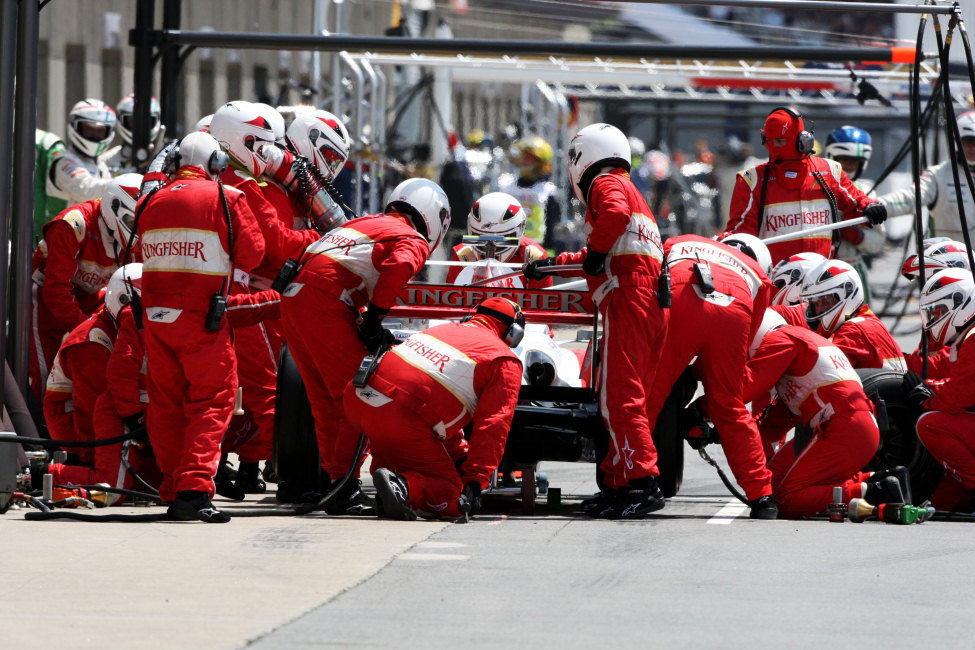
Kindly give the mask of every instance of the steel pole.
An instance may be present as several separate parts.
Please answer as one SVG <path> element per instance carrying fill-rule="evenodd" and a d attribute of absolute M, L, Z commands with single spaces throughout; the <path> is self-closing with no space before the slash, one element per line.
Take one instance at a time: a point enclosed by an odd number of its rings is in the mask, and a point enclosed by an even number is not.
<path fill-rule="evenodd" d="M 595 57 L 613 57 L 623 60 L 704 58 L 708 59 L 735 60 L 743 58 L 782 59 L 797 61 L 846 62 L 857 61 L 914 63 L 914 47 L 876 47 L 852 48 L 783 46 L 779 47 L 755 46 L 692 46 L 651 43 L 581 43 L 557 41 L 490 39 L 456 39 L 380 37 L 339 34 L 317 35 L 161 30 L 155 34 L 161 44 L 165 42 L 204 47 L 248 49 L 303 50 L 394 53 L 407 54 L 414 52 L 449 54 L 486 54 Z"/>
<path fill-rule="evenodd" d="M 702 6 L 727 6 L 747 8 L 769 8 L 851 12 L 866 11 L 882 13 L 950 14 L 955 11 L 954 5 L 917 5 L 863 2 L 838 2 L 834 0 L 682 0 L 678 2 L 670 0 L 611 0 L 615 2 L 639 4 L 697 5 Z"/>
<path fill-rule="evenodd" d="M 10 272 L 12 279 L 13 302 L 10 318 L 10 328 L 12 335 L 12 369 L 19 388 L 25 396 L 28 388 L 31 300 L 31 265 L 33 224 L 36 110 L 39 9 L 37 0 L 20 0 L 17 25 L 16 88 L 15 96 L 13 177 L 16 181 L 13 186 L 12 222 L 13 256 Z"/>
<path fill-rule="evenodd" d="M 8 269 L 8 250 L 12 176 L 12 160 L 9 154 L 12 148 L 14 112 L 15 84 L 15 76 L 18 0 L 0 0 L 0 73 L 0 152 L 4 152 L 0 157 L 0 352 L 0 358 L 5 359 L 6 341 Z M 0 413 L 3 406 L 4 373 L 0 371 Z"/>
<path fill-rule="evenodd" d="M 148 159 L 149 127 L 153 79 L 154 22 L 155 0 L 138 0 L 136 8 L 136 27 L 130 34 L 130 44 L 135 46 L 134 76 L 133 83 L 134 93 L 132 158 L 131 163 L 138 166 Z"/>
<path fill-rule="evenodd" d="M 179 132 L 179 84 L 180 64 L 178 48 L 174 45 L 163 51 L 161 58 L 161 74 L 160 97 L 161 121 L 165 126 L 170 137 L 175 137 Z M 179 29 L 181 22 L 181 0 L 165 0 L 163 8 L 163 29 Z"/>

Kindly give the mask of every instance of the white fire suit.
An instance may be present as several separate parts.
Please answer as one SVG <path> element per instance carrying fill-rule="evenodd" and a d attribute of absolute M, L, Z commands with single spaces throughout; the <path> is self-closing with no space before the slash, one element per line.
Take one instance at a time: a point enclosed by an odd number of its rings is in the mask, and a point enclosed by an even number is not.
<path fill-rule="evenodd" d="M 103 157 L 95 159 L 75 153 L 70 147 L 65 152 L 57 157 L 53 163 L 53 186 L 51 195 L 66 200 L 68 205 L 72 205 L 86 201 L 101 198 L 105 188 L 112 178 L 111 172 Z"/>
<path fill-rule="evenodd" d="M 950 161 L 945 161 L 925 169 L 920 178 L 922 205 L 928 208 L 932 219 L 932 235 L 945 236 L 958 241 L 964 241 L 957 206 L 956 191 Z M 881 196 L 880 200 L 886 205 L 889 217 L 914 213 L 914 187 L 911 185 Z M 959 178 L 970 233 L 975 233 L 975 205 L 969 192 L 963 169 L 959 169 Z"/>

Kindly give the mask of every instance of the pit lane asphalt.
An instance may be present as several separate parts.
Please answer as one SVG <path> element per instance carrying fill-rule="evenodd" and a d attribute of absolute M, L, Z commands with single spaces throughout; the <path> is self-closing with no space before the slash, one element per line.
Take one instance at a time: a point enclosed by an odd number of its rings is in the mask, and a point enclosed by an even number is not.
<path fill-rule="evenodd" d="M 495 502 L 490 513 L 467 525 L 325 517 L 237 519 L 222 527 L 191 523 L 88 524 L 77 522 L 27 522 L 15 510 L 0 516 L 0 550 L 7 559 L 0 576 L 6 606 L 0 612 L 0 647 L 277 648 L 328 646 L 351 647 L 649 646 L 702 647 L 772 646 L 903 647 L 970 647 L 973 631 L 971 611 L 975 539 L 967 525 L 932 522 L 906 528 L 877 523 L 757 522 L 748 520 L 708 466 L 687 450 L 684 488 L 657 517 L 639 522 L 591 521 L 573 511 L 572 504 L 595 491 L 592 465 L 543 463 L 552 485 L 563 490 L 564 509 L 523 518 L 514 503 Z M 898 339 L 911 350 L 918 337 L 907 320 Z M 250 497 L 244 507 L 274 504 L 270 497 Z M 143 513 L 147 510 L 122 506 L 113 512 Z M 892 272 L 899 262 L 883 260 L 881 269 Z M 216 500 L 231 512 L 239 506 Z"/>
<path fill-rule="evenodd" d="M 975 538 L 966 524 L 930 522 L 912 526 L 892 526 L 877 522 L 832 524 L 828 520 L 752 522 L 697 454 L 686 458 L 684 487 L 658 516 L 639 522 L 590 521 L 571 504 L 556 512 L 540 508 L 534 517 L 519 516 L 517 509 L 495 502 L 494 512 L 464 525 L 450 525 L 395 556 L 377 574 L 327 603 L 251 642 L 253 648 L 356 647 L 652 647 L 812 647 L 830 643 L 840 647 L 961 647 L 972 643 L 971 586 L 975 573 Z M 562 487 L 564 501 L 576 501 L 594 491 L 593 466 L 543 463 L 553 487 Z M 337 555 L 320 561 L 340 565 L 347 560 Z"/>

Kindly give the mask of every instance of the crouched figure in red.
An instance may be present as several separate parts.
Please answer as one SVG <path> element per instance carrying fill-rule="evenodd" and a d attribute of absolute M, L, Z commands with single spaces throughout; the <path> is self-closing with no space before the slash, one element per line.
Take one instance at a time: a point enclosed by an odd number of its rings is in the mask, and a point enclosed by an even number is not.
<path fill-rule="evenodd" d="M 386 353 L 364 387 L 349 384 L 344 395 L 345 411 L 351 423 L 368 437 L 374 454 L 374 481 L 377 493 L 378 516 L 394 519 L 415 519 L 418 514 L 427 517 L 458 517 L 463 514 L 476 515 L 480 507 L 480 495 L 501 460 L 519 392 L 523 367 L 511 348 L 518 344 L 523 334 L 524 317 L 519 307 L 509 299 L 494 297 L 479 303 L 469 321 L 436 326 L 415 334 Z M 473 422 L 466 458 L 462 457 L 465 444 L 462 427 Z"/>
<path fill-rule="evenodd" d="M 859 379 L 851 364 L 841 351 L 819 335 L 804 328 L 787 325 L 770 325 L 773 320 L 764 321 L 753 342 L 746 373 L 746 389 L 744 398 L 747 402 L 775 386 L 779 399 L 785 403 L 795 420 L 796 430 L 795 437 L 779 449 L 767 465 L 772 473 L 773 493 L 779 505 L 779 517 L 790 519 L 808 517 L 823 512 L 831 503 L 833 486 L 842 486 L 844 503 L 853 498 L 865 498 L 869 503 L 905 502 L 898 477 L 881 473 L 867 474 L 859 471 L 871 460 L 879 447 L 880 435 L 872 402 L 866 397 Z"/>

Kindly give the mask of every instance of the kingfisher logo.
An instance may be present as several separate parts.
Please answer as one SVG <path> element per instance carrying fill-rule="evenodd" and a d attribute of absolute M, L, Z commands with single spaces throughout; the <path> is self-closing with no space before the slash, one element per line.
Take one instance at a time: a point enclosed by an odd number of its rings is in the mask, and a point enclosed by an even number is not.
<path fill-rule="evenodd" d="M 399 304 L 420 307 L 437 307 L 472 308 L 489 297 L 503 297 L 511 300 L 524 309 L 535 311 L 545 311 L 565 313 L 590 314 L 595 310 L 589 292 L 512 289 L 501 287 L 457 287 L 450 285 L 412 285 L 407 287 L 406 295 L 400 298 Z"/>
<path fill-rule="evenodd" d="M 831 216 L 829 208 L 813 211 L 804 211 L 796 213 L 777 215 L 768 215 L 765 221 L 765 228 L 768 233 L 775 233 L 781 231 L 791 232 L 806 226 L 816 226 L 829 224 L 831 221 Z"/>

